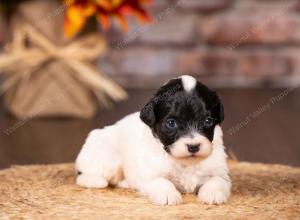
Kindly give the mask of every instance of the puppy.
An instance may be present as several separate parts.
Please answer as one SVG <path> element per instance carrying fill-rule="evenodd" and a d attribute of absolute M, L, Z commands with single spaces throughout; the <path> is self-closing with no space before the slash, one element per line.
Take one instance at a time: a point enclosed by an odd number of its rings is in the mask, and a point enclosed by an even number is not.
<path fill-rule="evenodd" d="M 140 112 L 130 114 L 113 125 L 93 130 L 89 135 L 76 161 L 77 177 L 77 184 L 85 187 L 104 188 L 110 185 L 119 187 L 136 189 L 148 197 L 153 202 L 160 205 L 175 205 L 182 202 L 181 193 L 196 193 L 200 201 L 209 204 L 220 204 L 226 202 L 230 194 L 231 184 L 223 142 L 220 124 L 224 118 L 223 106 L 217 94 L 190 76 L 185 75 L 179 78 L 171 80 L 163 86 L 159 90 Z"/>

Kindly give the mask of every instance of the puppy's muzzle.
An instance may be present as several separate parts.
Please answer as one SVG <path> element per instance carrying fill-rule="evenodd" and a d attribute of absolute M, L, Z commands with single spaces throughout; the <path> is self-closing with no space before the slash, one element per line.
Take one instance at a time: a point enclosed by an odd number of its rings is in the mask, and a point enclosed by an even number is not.
<path fill-rule="evenodd" d="M 195 144 L 193 145 L 187 144 L 187 148 L 189 152 L 193 154 L 197 153 L 200 149 L 200 144 Z"/>

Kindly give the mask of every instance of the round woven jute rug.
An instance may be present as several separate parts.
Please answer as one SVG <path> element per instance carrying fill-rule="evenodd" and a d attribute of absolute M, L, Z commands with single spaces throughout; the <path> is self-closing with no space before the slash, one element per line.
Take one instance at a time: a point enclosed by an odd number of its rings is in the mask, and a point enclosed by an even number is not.
<path fill-rule="evenodd" d="M 17 166 L 0 171 L 0 219 L 106 219 L 110 220 L 119 219 L 190 219 L 300 219 L 300 168 L 278 165 L 268 165 L 239 162 L 230 162 L 231 174 L 233 182 L 232 195 L 227 203 L 223 205 L 207 205 L 199 203 L 195 195 L 185 195 L 183 204 L 175 206 L 156 206 L 138 193 L 132 190 L 128 190 L 112 188 L 104 189 L 88 189 L 80 187 L 75 184 L 75 176 L 73 164 L 45 165 Z"/>

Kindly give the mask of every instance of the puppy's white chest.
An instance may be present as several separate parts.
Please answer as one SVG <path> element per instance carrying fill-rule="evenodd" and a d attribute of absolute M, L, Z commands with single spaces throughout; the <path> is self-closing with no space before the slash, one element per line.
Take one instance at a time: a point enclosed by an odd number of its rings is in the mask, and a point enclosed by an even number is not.
<path fill-rule="evenodd" d="M 168 177 L 168 178 L 176 187 L 179 191 L 186 193 L 196 193 L 200 186 L 204 184 L 209 178 L 209 176 L 196 167 L 188 167 L 186 168 L 179 166 L 175 168 L 174 167 L 173 173 L 172 171 Z"/>

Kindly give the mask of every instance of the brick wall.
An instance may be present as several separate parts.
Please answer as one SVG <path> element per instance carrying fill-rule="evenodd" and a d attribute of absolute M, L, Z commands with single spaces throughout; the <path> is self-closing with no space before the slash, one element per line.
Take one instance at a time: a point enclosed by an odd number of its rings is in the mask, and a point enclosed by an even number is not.
<path fill-rule="evenodd" d="M 300 81 L 300 31 L 300 1 L 296 0 L 172 0 L 156 0 L 156 4 L 150 7 L 155 21 L 148 25 L 135 25 L 129 33 L 121 35 L 116 29 L 107 34 L 111 44 L 111 51 L 101 62 L 100 67 L 114 77 L 118 82 L 127 87 L 153 87 L 171 77 L 185 73 L 193 74 L 209 85 L 217 87 L 240 86 L 263 86 L 282 87 L 291 85 L 291 83 Z"/>

